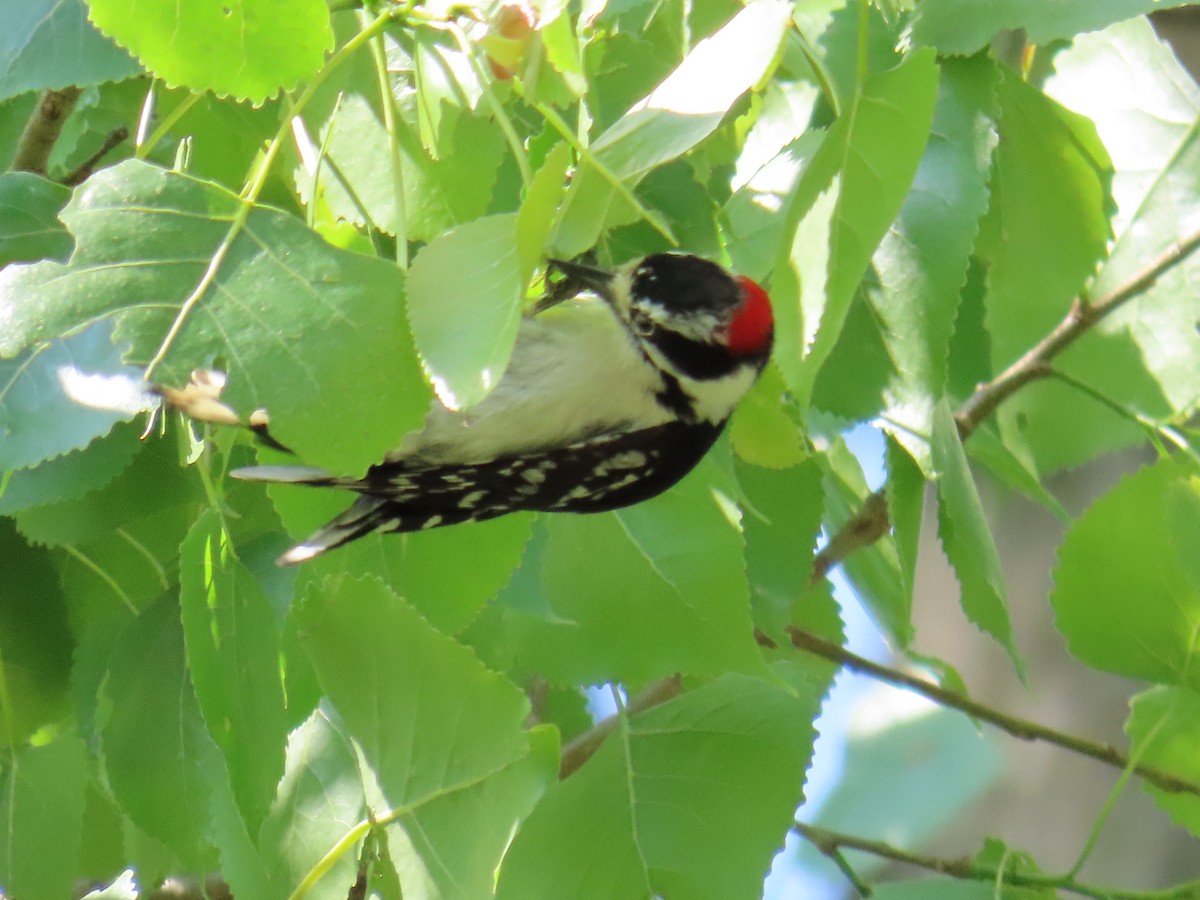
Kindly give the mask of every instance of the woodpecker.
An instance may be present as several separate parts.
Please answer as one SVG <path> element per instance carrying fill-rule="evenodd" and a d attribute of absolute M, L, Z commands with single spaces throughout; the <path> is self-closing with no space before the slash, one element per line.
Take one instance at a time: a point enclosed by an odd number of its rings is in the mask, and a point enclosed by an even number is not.
<path fill-rule="evenodd" d="M 232 472 L 241 479 L 346 489 L 360 494 L 346 511 L 280 557 L 281 564 L 297 564 L 372 532 L 407 532 L 496 517 L 513 511 L 598 512 L 632 505 L 664 492 L 695 467 L 715 441 L 739 400 L 751 387 L 767 363 L 773 343 L 773 318 L 768 295 L 758 284 L 697 256 L 660 252 L 609 271 L 555 259 L 548 264 L 565 277 L 530 316 L 522 318 L 510 364 L 492 392 L 476 406 L 455 412 L 435 401 L 421 429 L 408 435 L 362 478 L 345 478 L 308 467 L 258 466 Z"/>

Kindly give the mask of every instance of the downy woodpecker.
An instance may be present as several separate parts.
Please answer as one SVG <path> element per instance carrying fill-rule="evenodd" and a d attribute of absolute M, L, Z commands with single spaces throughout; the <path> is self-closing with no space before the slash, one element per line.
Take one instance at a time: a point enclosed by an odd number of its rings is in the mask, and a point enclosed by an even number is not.
<path fill-rule="evenodd" d="M 716 264 L 690 255 L 663 252 L 637 260 L 611 272 L 552 259 L 550 265 L 566 276 L 546 305 L 556 305 L 563 294 L 573 295 L 563 307 L 522 318 L 509 366 L 491 394 L 472 408 L 454 412 L 435 402 L 424 423 L 361 479 L 345 478 L 307 467 L 261 466 L 234 471 L 242 479 L 347 489 L 361 495 L 351 507 L 281 557 L 280 563 L 299 563 L 374 531 L 405 532 L 491 518 L 518 510 L 596 512 L 632 505 L 661 493 L 685 476 L 710 449 L 737 403 L 755 381 L 768 360 L 773 340 L 773 317 L 766 292 L 749 278 L 733 276 Z"/>

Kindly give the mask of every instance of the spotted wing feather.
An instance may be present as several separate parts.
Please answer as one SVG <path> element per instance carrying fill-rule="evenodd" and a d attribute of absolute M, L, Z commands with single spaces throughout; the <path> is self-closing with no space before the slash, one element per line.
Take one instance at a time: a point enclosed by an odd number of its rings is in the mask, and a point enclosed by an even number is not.
<path fill-rule="evenodd" d="M 654 496 L 672 486 L 699 462 L 721 431 L 718 425 L 671 422 L 648 429 L 598 437 L 565 446 L 471 464 L 417 465 L 401 460 L 374 466 L 362 480 L 309 477 L 290 479 L 292 483 L 348 488 L 362 495 L 352 506 L 283 556 L 281 562 L 295 564 L 374 531 L 407 532 L 497 517 L 513 511 L 598 512 L 632 505 Z M 256 478 L 253 468 L 240 474 Z"/>

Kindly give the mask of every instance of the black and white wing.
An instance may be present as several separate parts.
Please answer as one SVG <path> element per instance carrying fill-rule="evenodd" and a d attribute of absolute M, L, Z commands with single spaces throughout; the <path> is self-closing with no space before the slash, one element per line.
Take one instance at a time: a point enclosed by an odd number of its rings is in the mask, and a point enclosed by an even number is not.
<path fill-rule="evenodd" d="M 502 457 L 478 463 L 435 464 L 398 460 L 374 466 L 362 480 L 340 478 L 313 468 L 269 466 L 240 469 L 232 474 L 241 479 L 349 489 L 361 495 L 352 506 L 282 556 L 281 563 L 299 563 L 372 532 L 407 532 L 491 518 L 516 511 L 597 512 L 629 506 L 659 494 L 677 482 L 699 462 L 720 433 L 720 425 L 670 422 L 648 429 L 595 437 L 564 446 Z"/>

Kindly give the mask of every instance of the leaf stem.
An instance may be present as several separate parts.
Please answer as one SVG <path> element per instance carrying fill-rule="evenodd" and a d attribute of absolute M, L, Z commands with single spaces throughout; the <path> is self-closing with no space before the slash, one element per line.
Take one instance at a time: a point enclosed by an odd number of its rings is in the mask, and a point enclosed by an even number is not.
<path fill-rule="evenodd" d="M 835 120 L 841 116 L 841 103 L 834 85 L 833 80 L 818 51 L 798 27 L 793 27 L 793 33 L 799 43 L 801 51 L 811 68 L 819 89 L 829 105 Z"/>
<path fill-rule="evenodd" d="M 180 332 L 187 318 L 211 285 L 234 242 L 241 233 L 263 187 L 284 139 L 291 127 L 291 116 L 287 116 L 281 124 L 254 169 L 240 197 L 241 202 L 233 216 L 228 231 L 211 258 L 203 275 L 193 290 L 183 302 L 173 322 L 158 349 L 145 368 L 143 378 L 148 381 L 152 373 L 163 360 Z M 403 8 L 388 8 L 335 52 L 320 71 L 316 73 L 294 104 L 292 115 L 299 115 L 311 100 L 324 81 L 350 56 L 384 29 L 392 18 L 404 12 Z"/>
<path fill-rule="evenodd" d="M 869 50 L 870 20 L 869 16 L 870 0 L 859 0 L 858 9 L 856 43 L 856 81 L 857 93 L 861 94 L 864 85 L 869 75 Z"/>
<path fill-rule="evenodd" d="M 202 97 L 201 93 L 192 93 L 186 97 L 173 109 L 144 141 L 136 145 L 134 155 L 138 159 L 145 159 L 154 148 Z M 151 103 L 151 94 L 148 93 L 146 103 Z"/>
<path fill-rule="evenodd" d="M 139 615 L 139 610 L 130 597 L 113 577 L 96 563 L 72 545 L 64 545 L 63 549 L 70 556 L 94 574 L 113 590 L 126 608 L 135 616 Z"/>
<path fill-rule="evenodd" d="M 538 101 L 526 101 L 553 127 L 575 152 L 579 162 L 592 166 L 614 189 L 620 197 L 632 207 L 639 217 L 648 223 L 674 247 L 678 247 L 679 243 L 666 223 L 653 211 L 644 206 L 629 187 L 606 165 L 595 156 L 572 131 L 565 121 L 550 107 Z"/>
<path fill-rule="evenodd" d="M 407 271 L 408 265 L 408 237 L 402 162 L 398 134 L 397 101 L 388 78 L 386 54 L 381 33 L 370 44 L 379 89 L 384 121 L 384 126 L 388 139 L 394 205 L 395 249 L 395 260 L 398 267 Z M 365 18 L 366 12 L 359 14 Z"/>

